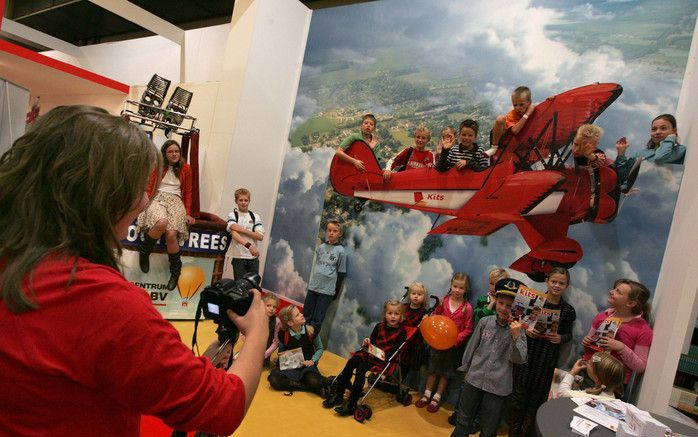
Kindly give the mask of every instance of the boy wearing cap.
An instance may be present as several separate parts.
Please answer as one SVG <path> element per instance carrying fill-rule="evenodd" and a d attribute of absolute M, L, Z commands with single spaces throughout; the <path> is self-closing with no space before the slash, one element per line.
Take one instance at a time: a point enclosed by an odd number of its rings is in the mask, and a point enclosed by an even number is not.
<path fill-rule="evenodd" d="M 513 364 L 524 364 L 527 358 L 527 342 L 519 321 L 510 321 L 510 312 L 518 289 L 522 282 L 514 279 L 506 278 L 497 282 L 495 286 L 496 300 L 495 315 L 483 317 L 475 328 L 463 356 L 462 365 L 458 370 L 465 373 L 465 380 L 458 407 L 456 426 L 451 437 L 466 437 L 474 419 L 479 412 L 482 437 L 495 437 L 501 419 L 503 406 L 506 398 L 512 392 Z"/>

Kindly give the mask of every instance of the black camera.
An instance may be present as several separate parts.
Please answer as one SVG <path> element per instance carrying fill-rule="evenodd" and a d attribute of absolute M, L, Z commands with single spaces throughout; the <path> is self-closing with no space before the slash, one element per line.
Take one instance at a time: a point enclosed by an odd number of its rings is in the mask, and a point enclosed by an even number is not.
<path fill-rule="evenodd" d="M 254 273 L 246 273 L 243 277 L 235 280 L 229 279 L 223 279 L 216 283 L 205 288 L 201 293 L 200 299 L 203 312 L 205 317 L 213 320 L 219 323 L 226 324 L 225 322 L 228 318 L 226 312 L 229 309 L 241 316 L 246 314 L 253 300 L 253 289 L 261 290 L 261 279 L 259 275 Z"/>

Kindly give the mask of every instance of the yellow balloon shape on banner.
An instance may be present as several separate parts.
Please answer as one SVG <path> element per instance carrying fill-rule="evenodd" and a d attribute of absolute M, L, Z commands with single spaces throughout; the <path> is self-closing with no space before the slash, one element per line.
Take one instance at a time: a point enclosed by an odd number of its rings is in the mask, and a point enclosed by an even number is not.
<path fill-rule="evenodd" d="M 182 299 L 189 299 L 195 295 L 203 285 L 205 280 L 205 276 L 204 272 L 199 266 L 190 265 L 182 268 L 178 283 L 178 287 L 179 293 Z"/>

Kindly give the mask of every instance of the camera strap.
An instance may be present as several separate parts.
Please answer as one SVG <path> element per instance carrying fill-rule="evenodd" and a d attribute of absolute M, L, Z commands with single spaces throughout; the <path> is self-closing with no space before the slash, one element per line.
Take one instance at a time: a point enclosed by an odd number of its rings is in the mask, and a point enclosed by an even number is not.
<path fill-rule="evenodd" d="M 203 310 L 203 301 L 204 300 L 200 299 L 196 310 L 194 323 L 194 327 L 192 341 L 192 351 L 195 355 L 199 356 L 200 355 L 197 343 L 197 333 L 199 321 L 201 317 Z"/>

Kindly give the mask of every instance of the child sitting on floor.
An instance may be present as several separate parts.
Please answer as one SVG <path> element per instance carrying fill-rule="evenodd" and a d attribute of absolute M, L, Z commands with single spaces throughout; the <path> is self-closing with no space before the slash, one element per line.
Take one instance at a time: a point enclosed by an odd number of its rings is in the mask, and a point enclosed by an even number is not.
<path fill-rule="evenodd" d="M 269 334 L 267 342 L 267 348 L 264 355 L 264 366 L 268 368 L 269 366 L 272 353 L 277 350 L 279 345 L 278 336 L 281 326 L 281 320 L 276 316 L 276 312 L 279 302 L 278 296 L 270 292 L 261 297 L 265 306 L 267 315 L 269 319 Z"/>
<path fill-rule="evenodd" d="M 324 351 L 320 337 L 315 335 L 314 328 L 306 325 L 304 316 L 297 307 L 290 305 L 283 308 L 279 313 L 282 329 L 278 334 L 279 352 L 290 351 L 297 349 L 301 350 L 303 357 L 300 367 L 281 369 L 281 357 L 279 362 L 269 375 L 268 380 L 273 389 L 291 391 L 296 390 L 311 391 L 323 397 L 327 395 L 327 386 L 326 379 L 319 372 L 317 365 Z"/>

